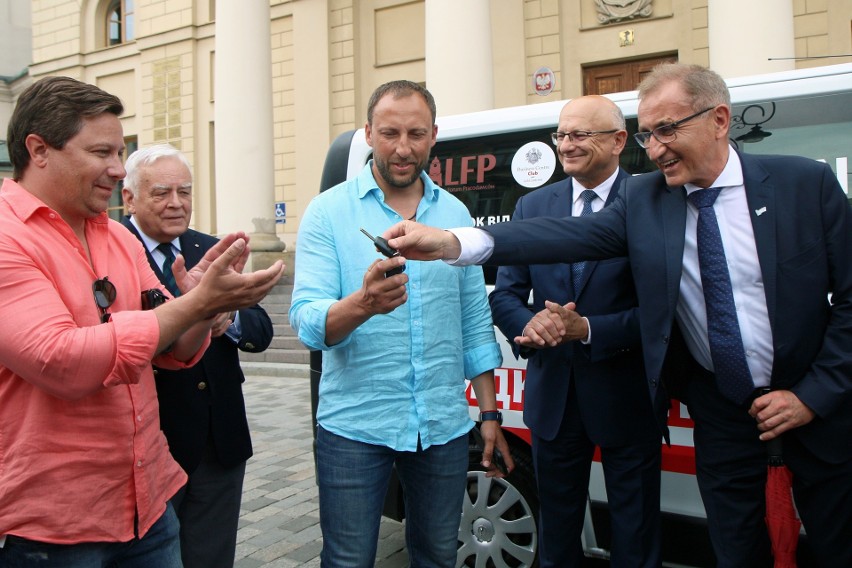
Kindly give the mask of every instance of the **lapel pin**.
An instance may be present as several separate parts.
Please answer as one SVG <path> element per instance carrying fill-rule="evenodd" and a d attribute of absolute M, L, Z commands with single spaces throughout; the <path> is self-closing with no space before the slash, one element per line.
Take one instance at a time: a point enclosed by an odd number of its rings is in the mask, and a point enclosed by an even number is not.
<path fill-rule="evenodd" d="M 759 216 L 760 216 L 767 211 L 767 208 L 765 206 L 755 210 L 756 215 Z"/>

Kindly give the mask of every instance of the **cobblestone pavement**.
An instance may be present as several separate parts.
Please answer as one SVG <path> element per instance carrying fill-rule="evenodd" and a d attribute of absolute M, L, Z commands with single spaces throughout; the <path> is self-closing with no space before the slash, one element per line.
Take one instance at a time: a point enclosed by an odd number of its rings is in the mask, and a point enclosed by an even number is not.
<path fill-rule="evenodd" d="M 247 466 L 237 544 L 235 568 L 271 568 L 318 567 L 321 547 L 317 488 L 315 484 L 310 415 L 309 380 L 304 378 L 249 376 L 244 384 L 247 412 L 254 445 L 254 454 Z M 407 566 L 402 524 L 383 518 L 376 564 L 376 568 L 401 568 Z"/>

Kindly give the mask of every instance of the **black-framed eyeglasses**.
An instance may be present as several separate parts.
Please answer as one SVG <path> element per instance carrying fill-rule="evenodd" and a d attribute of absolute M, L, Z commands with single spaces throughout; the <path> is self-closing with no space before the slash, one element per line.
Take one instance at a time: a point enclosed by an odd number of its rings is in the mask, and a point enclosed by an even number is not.
<path fill-rule="evenodd" d="M 108 280 L 108 276 L 95 281 L 92 286 L 93 293 L 96 304 L 101 311 L 101 322 L 105 323 L 109 321 L 110 317 L 108 310 L 115 300 L 116 296 L 116 289 L 113 283 Z"/>
<path fill-rule="evenodd" d="M 559 131 L 551 133 L 551 138 L 552 142 L 555 146 L 559 146 L 567 136 L 570 142 L 575 143 L 582 142 L 600 134 L 609 134 L 618 132 L 618 128 L 613 130 L 597 131 L 588 131 L 580 130 L 569 132 L 563 132 Z"/>
<path fill-rule="evenodd" d="M 659 143 L 665 144 L 673 142 L 677 136 L 677 130 L 685 123 L 694 118 L 715 108 L 715 106 L 711 106 L 679 120 L 659 126 L 651 131 L 641 131 L 634 134 L 634 138 L 641 148 L 648 149 L 650 139 L 652 135 Z"/>

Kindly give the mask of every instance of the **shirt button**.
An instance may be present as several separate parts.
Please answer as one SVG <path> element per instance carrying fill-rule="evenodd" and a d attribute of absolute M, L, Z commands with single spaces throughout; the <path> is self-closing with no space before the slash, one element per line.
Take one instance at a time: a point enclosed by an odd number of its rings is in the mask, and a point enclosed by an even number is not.
<path fill-rule="evenodd" d="M 200 381 L 197 385 L 198 390 L 205 390 L 207 387 L 206 382 L 202 381 Z"/>
<path fill-rule="evenodd" d="M 141 415 L 137 415 L 137 421 L 141 422 L 142 421 L 142 417 Z"/>
<path fill-rule="evenodd" d="M 139 459 L 136 463 L 137 467 L 142 467 L 142 461 L 140 460 Z"/>

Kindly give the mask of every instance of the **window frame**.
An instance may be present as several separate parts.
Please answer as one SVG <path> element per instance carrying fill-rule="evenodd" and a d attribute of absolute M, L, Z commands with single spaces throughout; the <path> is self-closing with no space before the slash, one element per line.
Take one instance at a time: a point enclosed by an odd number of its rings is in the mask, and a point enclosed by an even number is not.
<path fill-rule="evenodd" d="M 104 47 L 112 47 L 135 41 L 136 37 L 135 16 L 135 8 L 133 0 L 109 0 L 106 5 L 103 18 L 104 42 Z M 118 37 L 114 37 L 113 30 L 116 25 L 118 29 Z M 117 19 L 113 19 L 116 14 L 118 15 Z"/>

